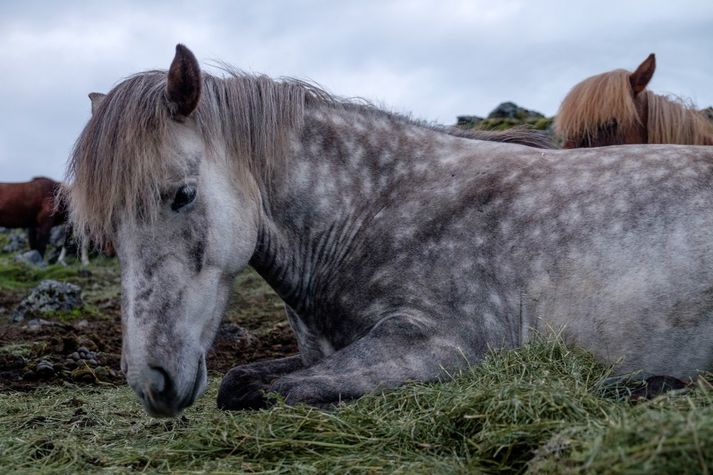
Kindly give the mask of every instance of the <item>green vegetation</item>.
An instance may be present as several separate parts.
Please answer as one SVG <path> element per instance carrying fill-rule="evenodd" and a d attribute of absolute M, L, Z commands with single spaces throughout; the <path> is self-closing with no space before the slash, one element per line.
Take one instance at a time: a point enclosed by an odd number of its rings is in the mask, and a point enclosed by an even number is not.
<path fill-rule="evenodd" d="M 472 115 L 457 116 L 457 126 L 467 129 L 484 130 L 495 130 L 500 131 L 509 129 L 515 127 L 521 127 L 548 132 L 552 131 L 554 121 L 554 117 L 545 117 L 541 113 L 523 108 L 511 102 L 504 102 L 499 105 L 485 118 Z"/>
<path fill-rule="evenodd" d="M 4 471 L 57 473 L 136 470 L 186 472 L 203 471 L 261 473 L 442 473 L 503 472 L 572 473 L 702 473 L 713 464 L 713 386 L 702 377 L 694 389 L 669 393 L 649 402 L 631 403 L 625 391 L 613 391 L 600 384 L 609 371 L 596 363 L 591 355 L 556 342 L 535 342 L 520 350 L 493 353 L 481 364 L 443 384 L 416 384 L 382 394 L 369 396 L 333 411 L 322 411 L 303 406 L 289 407 L 279 403 L 271 410 L 229 413 L 216 410 L 214 403 L 218 382 L 213 382 L 207 394 L 177 420 L 155 420 L 144 415 L 134 395 L 126 387 L 103 389 L 43 389 L 31 394 L 8 393 L 0 395 L 0 465 Z"/>
<path fill-rule="evenodd" d="M 83 306 L 69 311 L 51 312 L 46 313 L 42 318 L 68 322 L 85 318 L 101 318 L 102 313 L 98 307 L 112 301 L 118 301 L 120 273 L 118 264 L 116 260 L 103 257 L 94 258 L 89 266 L 83 267 L 75 260 L 71 260 L 69 265 L 52 264 L 42 268 L 14 262 L 11 256 L 5 255 L 0 256 L 0 288 L 3 294 L 15 294 L 19 298 L 26 295 L 30 289 L 47 279 L 68 282 L 78 285 L 82 288 Z"/>
<path fill-rule="evenodd" d="M 525 118 L 521 119 L 517 118 L 486 118 L 476 124 L 473 128 L 477 130 L 504 130 L 516 127 L 525 127 L 538 130 L 547 130 L 551 127 L 554 120 L 553 118 Z"/>
<path fill-rule="evenodd" d="M 80 285 L 95 281 L 99 278 L 115 278 L 119 272 L 117 260 L 101 257 L 94 258 L 86 269 L 80 266 L 78 262 L 72 260 L 70 265 L 65 266 L 58 264 L 49 265 L 43 268 L 28 265 L 12 261 L 14 256 L 6 254 L 0 254 L 0 289 L 26 289 L 34 287 L 42 280 L 49 279 L 74 283 Z"/>

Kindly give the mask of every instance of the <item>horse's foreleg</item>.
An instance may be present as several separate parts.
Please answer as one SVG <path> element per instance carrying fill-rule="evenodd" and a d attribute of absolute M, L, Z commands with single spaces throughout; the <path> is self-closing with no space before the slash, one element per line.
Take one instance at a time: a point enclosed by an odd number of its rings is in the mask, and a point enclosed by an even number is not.
<path fill-rule="evenodd" d="M 394 316 L 379 323 L 365 336 L 346 347 L 328 356 L 312 366 L 277 378 L 264 389 L 281 394 L 288 403 L 305 403 L 315 405 L 324 405 L 357 398 L 370 392 L 399 386 L 409 381 L 433 381 L 444 375 L 446 370 L 455 370 L 467 366 L 469 356 L 473 360 L 471 352 L 458 346 L 458 342 L 441 334 L 429 320 L 404 316 Z M 230 409 L 240 409 L 235 406 L 226 406 Z"/>
<path fill-rule="evenodd" d="M 89 243 L 88 239 L 82 239 L 81 242 L 81 265 L 85 267 L 89 265 L 89 261 L 88 252 Z"/>
<path fill-rule="evenodd" d="M 60 251 L 59 258 L 58 256 L 57 263 L 58 263 L 64 266 L 66 266 L 67 265 L 65 260 L 66 254 L 66 249 L 65 245 L 63 245 Z"/>
<path fill-rule="evenodd" d="M 28 234 L 28 241 L 30 249 L 33 250 L 37 249 L 37 232 L 36 228 L 28 228 L 27 232 Z"/>
<path fill-rule="evenodd" d="M 38 227 L 36 231 L 36 248 L 40 254 L 44 257 L 47 245 L 49 241 L 51 229 L 51 223 L 49 224 L 44 224 Z"/>
<path fill-rule="evenodd" d="M 221 384 L 217 401 L 218 407 L 222 409 L 256 409 L 267 406 L 264 396 L 264 391 L 270 383 L 280 376 L 296 371 L 304 367 L 301 359 L 298 355 L 279 359 L 253 363 L 235 367 L 226 374 Z"/>

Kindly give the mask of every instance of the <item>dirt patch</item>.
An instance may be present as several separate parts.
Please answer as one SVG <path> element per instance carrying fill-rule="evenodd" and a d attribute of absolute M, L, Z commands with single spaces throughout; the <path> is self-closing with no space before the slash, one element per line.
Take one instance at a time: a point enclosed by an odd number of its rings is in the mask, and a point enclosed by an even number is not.
<path fill-rule="evenodd" d="M 28 292 L 15 289 L 0 289 L 0 357 L 0 391 L 16 390 L 25 391 L 48 385 L 112 385 L 125 383 L 120 368 L 121 342 L 121 326 L 118 285 L 118 269 L 114 263 L 111 277 L 96 271 L 89 274 L 103 276 L 95 279 L 82 278 L 83 288 L 90 297 L 91 311 L 70 322 L 38 319 L 14 324 L 8 321 L 8 315 Z M 280 299 L 252 270 L 248 270 L 236 279 L 235 293 L 207 360 L 210 373 L 222 374 L 236 365 L 259 360 L 283 357 L 297 352 L 296 342 L 284 316 Z"/>

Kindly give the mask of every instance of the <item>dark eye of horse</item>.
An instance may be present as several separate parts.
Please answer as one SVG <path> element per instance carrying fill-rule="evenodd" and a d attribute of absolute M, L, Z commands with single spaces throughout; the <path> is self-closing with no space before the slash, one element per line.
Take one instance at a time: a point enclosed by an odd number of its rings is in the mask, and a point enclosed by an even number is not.
<path fill-rule="evenodd" d="M 171 205 L 171 209 L 174 211 L 178 211 L 180 209 L 193 202 L 196 196 L 197 191 L 194 185 L 185 185 L 178 189 Z"/>

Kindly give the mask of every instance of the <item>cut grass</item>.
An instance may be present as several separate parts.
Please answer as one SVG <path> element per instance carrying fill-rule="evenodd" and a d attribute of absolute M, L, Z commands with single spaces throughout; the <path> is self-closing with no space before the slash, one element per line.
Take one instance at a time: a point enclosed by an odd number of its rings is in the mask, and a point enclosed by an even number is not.
<path fill-rule="evenodd" d="M 54 473 L 140 470 L 173 472 L 314 473 L 461 473 L 485 472 L 624 473 L 704 473 L 713 463 L 713 398 L 710 384 L 703 378 L 694 389 L 669 393 L 649 402 L 635 404 L 602 389 L 600 382 L 610 374 L 588 354 L 556 342 L 535 342 L 519 350 L 493 353 L 481 364 L 443 384 L 414 384 L 386 393 L 367 396 L 329 413 L 303 406 L 288 407 L 280 403 L 267 411 L 223 413 L 215 408 L 216 381 L 202 398 L 179 419 L 163 421 L 146 417 L 129 388 L 93 389 L 48 389 L 29 394 L 0 394 L 0 466 L 3 471 Z"/>

